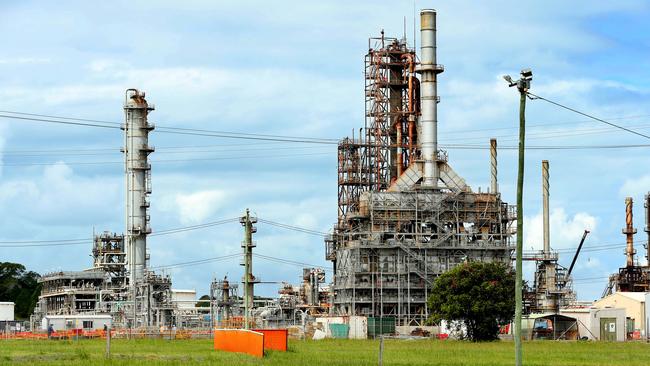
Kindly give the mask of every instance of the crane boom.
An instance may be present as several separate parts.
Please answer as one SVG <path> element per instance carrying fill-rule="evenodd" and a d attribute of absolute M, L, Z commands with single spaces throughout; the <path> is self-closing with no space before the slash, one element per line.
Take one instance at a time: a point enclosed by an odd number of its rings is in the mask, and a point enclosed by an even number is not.
<path fill-rule="evenodd" d="M 589 230 L 585 230 L 581 240 L 574 256 L 570 266 L 567 272 L 566 279 L 567 280 L 568 280 L 571 274 L 577 259 L 585 240 L 587 236 L 590 232 Z"/>

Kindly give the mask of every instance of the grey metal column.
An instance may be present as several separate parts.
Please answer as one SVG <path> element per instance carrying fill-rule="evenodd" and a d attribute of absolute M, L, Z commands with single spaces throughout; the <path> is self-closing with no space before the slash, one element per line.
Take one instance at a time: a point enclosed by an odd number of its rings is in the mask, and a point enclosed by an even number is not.
<path fill-rule="evenodd" d="M 418 126 L 418 136 L 421 154 L 421 157 L 424 161 L 423 181 L 422 186 L 432 188 L 438 187 L 439 171 L 437 164 L 437 155 L 438 151 L 437 140 L 437 105 L 438 101 L 437 90 L 437 74 L 443 72 L 443 66 L 436 64 L 436 12 L 432 9 L 425 9 L 420 12 L 421 20 L 421 63 L 418 70 L 421 74 L 420 94 L 421 104 L 421 114 Z"/>

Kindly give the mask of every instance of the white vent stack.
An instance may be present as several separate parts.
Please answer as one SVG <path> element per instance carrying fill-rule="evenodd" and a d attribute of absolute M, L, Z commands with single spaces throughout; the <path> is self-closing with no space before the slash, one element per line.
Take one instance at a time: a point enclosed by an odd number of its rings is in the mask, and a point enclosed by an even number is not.
<path fill-rule="evenodd" d="M 550 238 L 549 215 L 549 164 L 548 160 L 542 160 L 542 188 L 543 210 L 543 250 L 545 257 L 550 256 Z"/>
<path fill-rule="evenodd" d="M 123 150 L 125 154 L 126 194 L 126 260 L 129 272 L 129 282 L 132 289 L 143 279 L 146 263 L 146 242 L 147 234 L 151 233 L 148 211 L 149 203 L 148 196 L 151 192 L 151 166 L 148 161 L 148 155 L 155 150 L 148 144 L 148 134 L 154 129 L 153 125 L 148 123 L 147 119 L 148 113 L 155 108 L 149 105 L 145 99 L 145 93 L 134 89 L 127 89 L 126 94 L 126 99 L 124 107 L 125 117 L 125 123 L 123 127 L 125 131 L 125 146 Z"/>
<path fill-rule="evenodd" d="M 421 153 L 421 157 L 424 161 L 423 178 L 422 186 L 432 188 L 437 188 L 439 177 L 439 170 L 437 164 L 437 105 L 438 101 L 437 90 L 437 74 L 443 72 L 442 66 L 436 63 L 436 14 L 435 10 L 429 9 L 425 9 L 420 12 L 421 18 L 421 62 L 419 68 L 421 75 L 421 92 L 420 96 L 421 100 L 421 114 L 418 125 L 419 130 L 418 135 Z"/>
<path fill-rule="evenodd" d="M 644 205 L 645 209 L 645 215 L 646 223 L 644 229 L 647 235 L 647 241 L 646 248 L 647 252 L 646 254 L 647 264 L 650 268 L 650 193 L 649 193 L 645 195 L 645 201 Z"/>

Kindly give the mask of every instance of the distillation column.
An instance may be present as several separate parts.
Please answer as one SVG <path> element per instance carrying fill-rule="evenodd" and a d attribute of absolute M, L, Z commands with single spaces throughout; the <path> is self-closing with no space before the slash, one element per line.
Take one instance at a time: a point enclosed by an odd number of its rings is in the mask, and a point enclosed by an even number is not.
<path fill-rule="evenodd" d="M 252 274 L 252 249 L 256 246 L 252 239 L 253 235 L 257 230 L 253 224 L 257 222 L 257 218 L 251 217 L 249 209 L 246 209 L 245 215 L 240 218 L 240 222 L 244 228 L 244 240 L 241 245 L 244 250 L 243 262 L 244 270 L 243 282 L 244 286 L 244 321 L 245 329 L 249 329 L 250 323 L 250 315 L 254 306 L 254 285 L 260 281 Z"/>
<path fill-rule="evenodd" d="M 621 232 L 626 235 L 626 267 L 634 267 L 634 257 L 635 253 L 633 241 L 634 236 L 637 232 L 636 228 L 633 227 L 633 201 L 632 197 L 626 197 L 625 201 L 626 207 L 626 227 Z"/>
<path fill-rule="evenodd" d="M 146 268 L 146 244 L 147 234 L 151 233 L 148 211 L 149 203 L 148 196 L 151 192 L 151 166 L 148 161 L 148 155 L 155 150 L 148 144 L 148 135 L 154 129 L 153 125 L 148 123 L 147 119 L 148 113 L 155 108 L 149 105 L 145 99 L 145 93 L 134 89 L 127 89 L 126 94 L 126 101 L 124 106 L 125 116 L 125 146 L 123 150 L 125 154 L 126 182 L 126 247 L 130 286 L 134 294 L 137 283 L 141 282 Z"/>
<path fill-rule="evenodd" d="M 421 114 L 418 126 L 419 130 L 418 135 L 421 153 L 421 157 L 424 161 L 423 178 L 422 187 L 437 188 L 439 177 L 439 170 L 437 164 L 438 147 L 437 146 L 437 105 L 438 101 L 437 90 L 437 75 L 443 71 L 443 66 L 436 64 L 436 14 L 435 10 L 429 9 L 421 10 L 421 63 L 418 70 L 421 74 Z"/>
<path fill-rule="evenodd" d="M 497 167 L 497 140 L 493 138 L 490 141 L 490 151 L 491 183 L 490 192 L 494 194 L 498 193 Z"/>

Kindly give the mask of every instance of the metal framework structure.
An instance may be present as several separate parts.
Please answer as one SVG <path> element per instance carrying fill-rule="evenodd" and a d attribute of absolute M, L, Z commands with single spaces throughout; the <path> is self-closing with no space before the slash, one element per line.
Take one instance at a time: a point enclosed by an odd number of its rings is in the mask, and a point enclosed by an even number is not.
<path fill-rule="evenodd" d="M 558 263 L 558 253 L 551 251 L 550 224 L 549 213 L 550 215 L 549 201 L 550 191 L 549 170 L 549 162 L 543 159 L 542 165 L 543 241 L 543 250 L 537 253 L 530 255 L 526 255 L 521 259 L 531 261 L 535 261 L 536 270 L 534 276 L 533 287 L 527 291 L 525 305 L 527 312 L 534 313 L 557 313 L 561 308 L 569 305 L 576 300 L 575 294 L 572 288 L 572 280 L 567 269 Z"/>
<path fill-rule="evenodd" d="M 147 121 L 148 113 L 155 108 L 147 103 L 144 93 L 134 89 L 127 89 L 124 107 L 125 123 L 122 128 L 125 132 L 125 145 L 122 150 L 125 154 L 126 201 L 125 208 L 126 235 L 105 232 L 94 236 L 92 251 L 94 268 L 83 271 L 59 272 L 45 275 L 41 278 L 42 290 L 33 320 L 38 321 L 44 316 L 53 314 L 108 313 L 113 316 L 113 322 L 116 326 L 143 327 L 175 324 L 178 308 L 172 301 L 171 280 L 169 276 L 157 274 L 148 269 L 147 236 L 151 231 L 148 209 L 150 205 L 148 196 L 151 192 L 151 167 L 147 156 L 155 150 L 148 144 L 148 135 L 155 127 Z M 183 313 L 189 313 L 186 307 Z"/>
<path fill-rule="evenodd" d="M 437 146 L 436 77 L 443 69 L 435 63 L 435 11 L 425 10 L 421 13 L 423 38 L 422 52 L 427 54 L 426 61 L 418 65 L 415 53 L 404 41 L 385 37 L 371 38 L 365 61 L 366 125 L 360 132 L 361 139 L 345 138 L 339 142 L 338 187 L 338 220 L 332 235 L 326 238 L 326 258 L 333 262 L 334 272 L 332 314 L 340 315 L 392 316 L 402 325 L 421 325 L 428 317 L 426 302 L 432 282 L 438 275 L 465 261 L 497 261 L 509 263 L 512 249 L 510 240 L 515 209 L 501 201 L 499 192 L 475 193 L 450 166 L 445 152 L 435 149 L 433 158 L 423 156 L 423 145 Z M 420 83 L 413 74 L 420 72 L 428 90 L 419 93 Z M 490 166 L 496 188 L 496 150 Z M 433 159 L 434 169 L 427 170 L 427 162 Z M 426 180 L 428 174 L 433 182 Z"/>
<path fill-rule="evenodd" d="M 638 230 L 634 228 L 633 219 L 633 201 L 632 197 L 626 197 L 625 201 L 626 207 L 626 215 L 625 226 L 621 231 L 626 237 L 626 266 L 619 268 L 618 273 L 610 275 L 609 282 L 603 293 L 603 297 L 614 292 L 646 292 L 650 291 L 650 229 L 647 227 L 650 226 L 650 194 L 645 196 L 646 225 L 645 230 L 648 234 L 648 265 L 642 266 L 635 262 L 634 236 Z"/>

